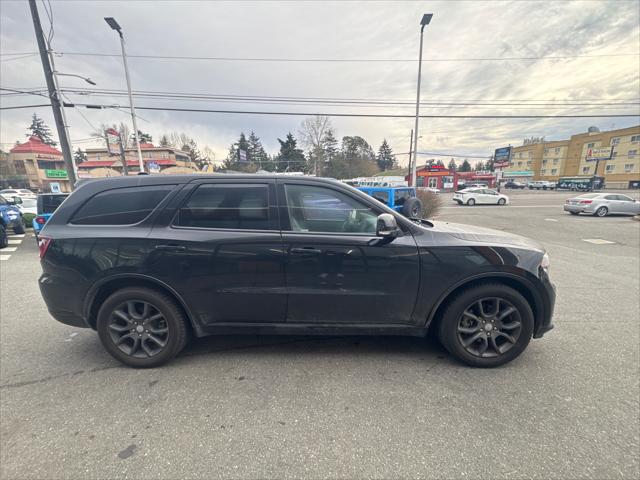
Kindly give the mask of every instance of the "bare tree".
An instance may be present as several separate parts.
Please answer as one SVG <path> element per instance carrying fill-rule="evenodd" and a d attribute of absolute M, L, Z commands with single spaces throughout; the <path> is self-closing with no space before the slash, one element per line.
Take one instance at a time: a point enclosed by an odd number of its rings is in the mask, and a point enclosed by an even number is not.
<path fill-rule="evenodd" d="M 322 166 L 325 160 L 324 139 L 329 132 L 333 133 L 333 129 L 329 116 L 317 115 L 316 116 L 307 118 L 301 123 L 299 134 L 302 144 L 309 152 L 310 160 L 313 165 L 313 171 L 314 175 L 319 175 L 318 165 Z"/>

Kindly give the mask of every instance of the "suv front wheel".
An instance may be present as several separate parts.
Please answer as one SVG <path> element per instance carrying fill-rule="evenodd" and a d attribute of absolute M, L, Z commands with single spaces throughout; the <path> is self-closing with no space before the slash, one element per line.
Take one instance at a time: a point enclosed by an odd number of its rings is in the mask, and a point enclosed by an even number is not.
<path fill-rule="evenodd" d="M 108 297 L 99 310 L 97 321 L 97 328 L 100 339 L 106 350 L 115 358 L 126 365 L 139 368 L 155 367 L 165 363 L 177 355 L 184 347 L 188 341 L 187 321 L 182 311 L 170 297 L 154 290 L 140 287 L 133 287 L 120 290 Z"/>
<path fill-rule="evenodd" d="M 527 346 L 532 336 L 534 324 L 533 313 L 526 299 L 519 293 L 510 287 L 500 284 L 487 284 L 465 290 L 451 301 L 444 313 L 439 326 L 439 338 L 444 347 L 457 359 L 471 366 L 480 367 L 496 367 L 507 363 L 519 356 Z"/>

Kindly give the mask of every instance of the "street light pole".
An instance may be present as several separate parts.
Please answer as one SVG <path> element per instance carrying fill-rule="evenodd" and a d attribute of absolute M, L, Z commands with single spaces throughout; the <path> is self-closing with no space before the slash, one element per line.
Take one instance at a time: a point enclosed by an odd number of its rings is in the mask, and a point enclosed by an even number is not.
<path fill-rule="evenodd" d="M 105 20 L 110 27 L 118 32 L 120 39 L 127 86 L 133 126 L 139 164 L 139 168 L 141 173 L 145 171 L 138 134 L 138 130 L 137 126 L 135 108 L 132 96 L 131 86 L 126 54 L 125 47 L 125 43 L 121 28 L 117 22 L 113 17 L 105 17 Z"/>
<path fill-rule="evenodd" d="M 422 57 L 423 45 L 423 35 L 425 26 L 429 24 L 433 15 L 431 14 L 424 14 L 421 20 L 420 41 L 419 54 L 418 69 L 417 92 L 416 109 L 414 133 L 413 144 L 413 157 L 411 178 L 412 186 L 416 187 L 417 185 L 416 169 L 417 163 L 417 146 L 419 134 L 419 116 L 420 98 L 421 76 Z"/>

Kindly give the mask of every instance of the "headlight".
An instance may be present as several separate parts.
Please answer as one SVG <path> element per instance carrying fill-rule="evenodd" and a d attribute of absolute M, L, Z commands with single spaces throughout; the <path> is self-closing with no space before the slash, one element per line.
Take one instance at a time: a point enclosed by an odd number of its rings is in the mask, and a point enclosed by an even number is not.
<path fill-rule="evenodd" d="M 542 268 L 546 271 L 548 271 L 550 264 L 550 259 L 548 253 L 545 253 L 543 256 L 540 266 Z"/>

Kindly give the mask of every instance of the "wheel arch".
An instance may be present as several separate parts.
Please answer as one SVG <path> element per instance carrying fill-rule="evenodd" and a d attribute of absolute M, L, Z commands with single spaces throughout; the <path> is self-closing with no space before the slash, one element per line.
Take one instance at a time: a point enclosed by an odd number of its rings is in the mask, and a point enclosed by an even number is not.
<path fill-rule="evenodd" d="M 466 289 L 486 284 L 495 283 L 499 283 L 511 287 L 523 296 L 529 304 L 532 310 L 534 317 L 534 332 L 543 320 L 545 310 L 542 296 L 536 290 L 534 286 L 530 281 L 523 277 L 511 274 L 503 273 L 489 273 L 464 280 L 454 285 L 442 294 L 431 311 L 426 322 L 426 329 L 429 330 L 437 326 L 447 305 L 462 291 Z"/>
<path fill-rule="evenodd" d="M 87 323 L 91 328 L 96 329 L 97 314 L 100 306 L 108 296 L 118 290 L 130 287 L 143 287 L 158 291 L 172 298 L 183 312 L 196 336 L 202 336 L 202 331 L 193 314 L 185 302 L 177 291 L 165 283 L 151 276 L 140 274 L 119 274 L 102 279 L 91 287 L 86 296 L 83 311 Z"/>

